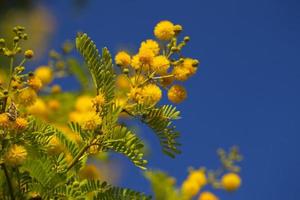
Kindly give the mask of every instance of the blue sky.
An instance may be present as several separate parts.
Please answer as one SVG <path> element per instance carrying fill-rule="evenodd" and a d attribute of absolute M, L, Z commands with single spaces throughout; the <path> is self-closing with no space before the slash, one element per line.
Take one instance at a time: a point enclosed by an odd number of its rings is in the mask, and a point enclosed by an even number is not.
<path fill-rule="evenodd" d="M 70 1 L 44 1 L 53 12 L 58 20 L 58 26 L 51 47 L 57 49 L 65 39 L 74 37 L 77 31 L 87 32 L 93 39 L 98 47 L 107 46 L 114 53 L 123 46 L 137 48 L 140 41 L 152 37 L 153 26 L 160 20 L 167 19 L 184 26 L 184 34 L 191 36 L 191 41 L 185 50 L 184 54 L 201 60 L 201 65 L 197 75 L 186 83 L 189 94 L 188 100 L 178 107 L 182 111 L 183 119 L 177 122 L 178 129 L 182 132 L 183 154 L 174 160 L 162 155 L 154 136 L 148 129 L 142 128 L 143 134 L 154 148 L 149 159 L 150 167 L 165 170 L 182 181 L 186 175 L 187 166 L 206 166 L 213 169 L 219 165 L 215 152 L 218 147 L 228 148 L 232 145 L 239 145 L 245 158 L 242 164 L 242 172 L 243 184 L 242 188 L 234 194 L 217 193 L 223 200 L 261 200 L 265 199 L 280 200 L 300 200 L 299 185 L 300 174 L 299 170 L 300 160 L 299 152 L 300 128 L 300 63 L 299 59 L 300 47 L 300 2 L 296 0 L 254 0 L 250 1 L 240 0 L 187 0 L 183 1 L 173 0 L 116 0 L 102 1 L 90 1 L 85 7 L 78 11 L 71 6 Z M 141 175 L 141 171 L 133 167 L 128 161 L 124 161 L 124 172 L 122 185 L 143 191 L 150 192 L 149 185 Z"/>

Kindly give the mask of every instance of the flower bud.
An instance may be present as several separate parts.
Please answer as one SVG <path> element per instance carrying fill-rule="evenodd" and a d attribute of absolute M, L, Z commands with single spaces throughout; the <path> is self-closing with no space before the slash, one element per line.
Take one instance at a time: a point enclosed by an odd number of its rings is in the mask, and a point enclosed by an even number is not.
<path fill-rule="evenodd" d="M 16 50 L 17 53 L 21 53 L 22 52 L 22 48 L 20 47 L 19 46 Z"/>
<path fill-rule="evenodd" d="M 0 46 L 3 47 L 5 46 L 5 39 L 4 38 L 0 38 Z"/>
<path fill-rule="evenodd" d="M 172 47 L 171 50 L 172 52 L 176 52 L 180 50 L 176 47 Z"/>
<path fill-rule="evenodd" d="M 187 37 L 184 37 L 184 42 L 189 42 L 190 41 L 190 37 L 189 36 L 185 36 Z"/>
<path fill-rule="evenodd" d="M 17 36 L 16 35 L 13 39 L 15 43 L 19 42 L 20 38 Z"/>
<path fill-rule="evenodd" d="M 199 61 L 196 59 L 195 58 L 192 65 L 195 67 L 197 67 L 199 65 Z"/>
<path fill-rule="evenodd" d="M 175 33 L 177 33 L 177 34 L 181 32 L 183 28 L 182 27 L 181 25 L 175 25 L 174 28 Z"/>
<path fill-rule="evenodd" d="M 16 54 L 14 52 L 7 49 L 6 50 L 5 48 L 4 55 L 8 57 L 12 57 Z"/>
<path fill-rule="evenodd" d="M 28 35 L 27 34 L 23 34 L 22 39 L 27 40 L 28 39 Z"/>
<path fill-rule="evenodd" d="M 129 69 L 128 68 L 124 68 L 123 71 L 124 74 L 128 74 L 129 73 Z"/>
<path fill-rule="evenodd" d="M 31 59 L 34 55 L 34 52 L 31 50 L 26 50 L 24 54 L 24 55 L 27 59 Z"/>

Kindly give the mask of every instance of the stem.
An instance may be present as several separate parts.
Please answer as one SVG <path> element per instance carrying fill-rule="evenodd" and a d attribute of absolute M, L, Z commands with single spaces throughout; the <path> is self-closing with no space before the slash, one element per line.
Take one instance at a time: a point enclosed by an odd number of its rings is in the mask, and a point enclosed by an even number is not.
<path fill-rule="evenodd" d="M 9 190 L 10 195 L 12 200 L 15 200 L 14 193 L 12 185 L 7 169 L 5 164 L 3 162 L 1 165 L 5 175 L 7 182 Z"/>
<path fill-rule="evenodd" d="M 13 56 L 10 60 L 10 65 L 9 80 L 8 91 L 9 93 L 10 89 L 13 77 L 14 66 L 13 68 L 14 59 Z"/>
<path fill-rule="evenodd" d="M 171 74 L 170 75 L 160 76 L 156 77 L 152 77 L 153 80 L 160 79 L 173 77 L 175 75 Z"/>
<path fill-rule="evenodd" d="M 6 166 L 3 162 L 1 165 L 5 175 L 9 191 L 10 195 L 12 200 L 15 200 L 13 188 L 11 180 L 9 176 L 9 174 Z M 13 72 L 13 63 L 14 61 L 13 56 L 10 61 L 10 72 L 9 76 L 10 78 L 9 82 L 8 91 L 10 90 L 11 82 L 12 82 Z M 1 111 L 0 113 L 4 113 L 6 109 L 6 106 L 8 97 L 5 97 L 4 101 L 2 106 L 3 106 Z"/>
<path fill-rule="evenodd" d="M 74 167 L 74 166 L 83 155 L 88 149 L 90 146 L 90 144 L 87 145 L 83 148 L 81 150 L 72 161 L 69 165 L 67 169 L 67 172 Z"/>
<path fill-rule="evenodd" d="M 0 114 L 5 112 L 6 108 L 7 100 L 8 97 L 6 95 L 3 99 L 2 106 L 2 110 L 1 108 Z"/>
<path fill-rule="evenodd" d="M 155 71 L 151 73 L 145 81 L 138 85 L 139 87 L 144 85 L 145 84 L 149 81 L 152 80 L 154 75 L 155 75 L 156 71 Z"/>
<path fill-rule="evenodd" d="M 18 168 L 19 167 L 16 167 L 16 171 L 18 184 L 19 191 L 21 191 L 21 187 L 20 176 L 20 172 Z"/>
<path fill-rule="evenodd" d="M 27 58 L 24 58 L 19 65 L 20 66 L 24 65 L 27 60 L 25 59 Z"/>

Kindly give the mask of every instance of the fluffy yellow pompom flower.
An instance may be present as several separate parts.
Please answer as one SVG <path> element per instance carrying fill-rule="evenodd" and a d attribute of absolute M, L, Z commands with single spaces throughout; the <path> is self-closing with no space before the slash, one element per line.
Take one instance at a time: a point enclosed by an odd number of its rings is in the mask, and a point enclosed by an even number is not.
<path fill-rule="evenodd" d="M 49 155 L 59 155 L 61 153 L 65 150 L 64 147 L 56 136 L 53 136 L 50 140 L 47 147 L 47 151 Z"/>
<path fill-rule="evenodd" d="M 95 112 L 91 112 L 93 111 L 84 113 L 84 118 L 82 118 L 81 122 L 79 122 L 83 127 L 83 129 L 88 130 L 92 130 L 96 128 L 96 127 L 102 123 L 102 120 L 99 115 Z"/>
<path fill-rule="evenodd" d="M 130 87 L 130 83 L 129 79 L 126 75 L 122 74 L 120 75 L 118 75 L 116 79 L 116 87 L 122 90 L 128 90 Z"/>
<path fill-rule="evenodd" d="M 6 154 L 4 158 L 4 162 L 8 165 L 12 166 L 16 166 L 21 165 L 25 161 L 27 157 L 27 153 L 26 149 L 23 146 L 17 145 L 16 144 L 11 147 L 10 148 Z"/>
<path fill-rule="evenodd" d="M 140 59 L 139 54 L 137 54 L 133 56 L 131 62 L 132 69 L 133 68 L 136 70 L 140 69 L 142 64 L 140 61 Z"/>
<path fill-rule="evenodd" d="M 38 98 L 37 98 L 36 102 L 31 106 L 27 109 L 30 114 L 42 117 L 45 117 L 47 115 L 48 111 L 47 105 L 46 104 L 42 99 Z"/>
<path fill-rule="evenodd" d="M 161 56 L 157 56 L 154 58 L 152 66 L 153 66 L 153 70 L 157 72 L 157 73 L 163 75 L 161 74 L 166 74 L 170 66 L 170 62 L 166 56 L 160 55 Z"/>
<path fill-rule="evenodd" d="M 37 91 L 41 89 L 43 85 L 43 84 L 40 78 L 39 78 L 35 76 L 33 77 L 31 77 L 28 81 L 28 85 L 32 88 Z"/>
<path fill-rule="evenodd" d="M 75 109 L 80 112 L 85 112 L 94 110 L 93 109 L 93 104 L 92 102 L 93 98 L 89 96 L 85 95 L 83 96 L 79 96 L 75 104 Z"/>
<path fill-rule="evenodd" d="M 106 101 L 105 96 L 103 93 L 99 93 L 96 97 L 92 99 L 92 103 L 96 106 L 100 106 L 100 107 L 104 105 Z"/>
<path fill-rule="evenodd" d="M 186 58 L 181 64 L 174 67 L 172 74 L 174 75 L 175 79 L 181 81 L 185 81 L 191 76 L 195 74 L 197 70 L 198 61 L 190 58 Z"/>
<path fill-rule="evenodd" d="M 152 50 L 148 49 L 141 49 L 139 52 L 139 59 L 140 63 L 144 66 L 143 67 L 148 67 L 151 66 L 155 55 Z M 146 69 L 144 68 L 146 70 L 148 69 L 146 68 Z"/>
<path fill-rule="evenodd" d="M 195 181 L 199 184 L 200 187 L 202 187 L 207 184 L 206 174 L 205 174 L 204 170 L 193 170 L 195 171 L 191 171 L 188 177 L 188 179 Z"/>
<path fill-rule="evenodd" d="M 175 36 L 174 24 L 172 22 L 168 21 L 161 21 L 155 26 L 154 30 L 154 34 L 158 39 L 163 40 L 169 40 L 173 37 Z"/>
<path fill-rule="evenodd" d="M 28 125 L 28 123 L 27 119 L 21 117 L 17 117 L 15 121 L 15 127 L 20 130 L 26 129 Z"/>
<path fill-rule="evenodd" d="M 54 85 L 51 87 L 51 92 L 52 94 L 56 94 L 61 92 L 61 88 L 60 85 L 56 85 L 58 84 Z"/>
<path fill-rule="evenodd" d="M 36 77 L 37 77 L 42 81 L 43 85 L 46 85 L 50 83 L 53 79 L 53 72 L 51 68 L 47 66 L 41 66 L 37 68 L 34 73 Z"/>
<path fill-rule="evenodd" d="M 0 115 L 0 127 L 2 127 L 3 128 L 8 126 L 9 124 L 9 118 L 7 113 L 3 113 L 1 114 Z"/>
<path fill-rule="evenodd" d="M 234 191 L 238 189 L 240 187 L 241 183 L 241 179 L 238 174 L 234 173 L 230 173 L 223 175 L 223 176 L 221 180 L 221 183 L 224 189 L 228 191 Z"/>
<path fill-rule="evenodd" d="M 127 93 L 128 98 L 131 100 L 138 102 L 141 100 L 141 95 L 142 89 L 137 87 L 131 87 L 130 91 Z"/>
<path fill-rule="evenodd" d="M 182 188 L 181 188 L 183 195 L 189 199 L 196 195 L 199 191 L 200 189 L 199 185 L 196 181 L 190 180 L 185 180 L 182 185 Z"/>
<path fill-rule="evenodd" d="M 150 39 L 148 40 L 147 40 L 141 43 L 140 51 L 144 49 L 149 49 L 156 55 L 158 55 L 160 50 L 159 44 L 155 41 Z"/>
<path fill-rule="evenodd" d="M 162 92 L 160 88 L 155 84 L 149 84 L 145 86 L 144 86 L 141 93 L 142 99 L 141 101 L 144 103 L 149 104 L 156 104 L 162 97 Z"/>
<path fill-rule="evenodd" d="M 30 106 L 34 104 L 37 98 L 37 94 L 36 94 L 35 90 L 34 90 L 31 88 L 26 88 L 22 90 L 17 94 L 16 99 L 19 104 L 25 106 Z"/>
<path fill-rule="evenodd" d="M 198 64 L 199 64 L 199 61 L 194 59 L 188 58 L 184 59 L 184 60 L 182 64 L 183 68 L 184 68 L 188 69 L 189 73 L 189 76 L 194 75 L 196 73 Z"/>
<path fill-rule="evenodd" d="M 131 57 L 127 52 L 123 51 L 122 51 L 118 53 L 117 53 L 115 57 L 115 61 L 117 65 L 124 67 L 129 66 L 131 62 Z"/>
<path fill-rule="evenodd" d="M 198 200 L 219 200 L 219 198 L 212 193 L 207 191 L 203 192 L 202 192 L 199 197 Z"/>
<path fill-rule="evenodd" d="M 48 107 L 53 111 L 55 111 L 59 109 L 60 107 L 60 102 L 59 101 L 55 99 L 52 99 L 48 101 Z"/>
<path fill-rule="evenodd" d="M 84 117 L 84 113 L 77 111 L 72 111 L 74 112 L 70 112 L 69 115 L 69 121 L 73 122 L 77 122 L 80 123 Z"/>
<path fill-rule="evenodd" d="M 187 93 L 184 87 L 179 85 L 173 85 L 168 91 L 168 99 L 172 102 L 176 104 L 178 104 L 185 100 L 187 96 Z"/>
<path fill-rule="evenodd" d="M 172 75 L 173 73 L 175 79 L 181 81 L 185 81 L 189 78 L 190 74 L 190 71 L 186 68 L 184 68 L 180 66 L 175 66 L 172 72 Z"/>
<path fill-rule="evenodd" d="M 98 179 L 100 178 L 100 174 L 96 166 L 94 165 L 88 165 L 84 166 L 79 172 L 79 175 L 80 179 L 87 179 L 91 180 Z"/>

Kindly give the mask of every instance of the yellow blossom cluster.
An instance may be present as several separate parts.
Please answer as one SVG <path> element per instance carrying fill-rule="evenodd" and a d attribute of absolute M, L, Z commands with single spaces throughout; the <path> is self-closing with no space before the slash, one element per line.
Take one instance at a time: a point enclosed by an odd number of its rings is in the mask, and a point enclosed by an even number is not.
<path fill-rule="evenodd" d="M 212 193 L 208 191 L 205 191 L 201 193 L 198 199 L 199 200 L 219 200 L 219 198 L 215 195 Z"/>
<path fill-rule="evenodd" d="M 29 109 L 31 114 L 36 114 L 43 117 L 47 111 L 47 107 L 44 101 L 38 98 L 38 92 L 45 87 L 52 81 L 53 77 L 52 71 L 50 67 L 45 66 L 41 66 L 36 69 L 34 73 L 27 74 L 27 79 L 21 78 L 25 75 L 20 76 L 17 72 L 13 77 L 10 85 L 12 86 L 13 92 L 12 90 L 13 96 L 13 102 L 17 103 L 18 106 Z M 60 88 L 55 88 L 52 90 L 56 90 L 57 93 Z M 59 87 L 58 85 L 54 87 Z"/>
<path fill-rule="evenodd" d="M 11 166 L 16 166 L 20 165 L 26 160 L 27 156 L 27 150 L 23 146 L 14 144 L 16 145 L 11 146 L 8 150 L 8 151 L 5 155 L 5 161 L 4 159 L 5 164 L 7 164 Z"/>
<path fill-rule="evenodd" d="M 189 199 L 195 196 L 200 190 L 203 187 L 207 184 L 207 180 L 205 172 L 203 169 L 198 169 L 200 170 L 194 170 L 190 171 L 189 175 L 182 185 L 182 192 L 185 197 Z"/>
<path fill-rule="evenodd" d="M 169 91 L 167 96 L 171 102 L 178 104 L 187 98 L 187 93 L 184 87 L 176 83 L 172 85 L 174 82 L 185 81 L 196 73 L 199 61 L 195 59 L 183 57 L 181 52 L 182 48 L 186 45 L 189 40 L 189 37 L 184 37 L 183 41 L 179 41 L 179 34 L 182 30 L 181 25 L 176 25 L 169 21 L 161 21 L 154 27 L 154 34 L 157 40 L 149 39 L 141 42 L 138 52 L 135 54 L 130 54 L 125 51 L 118 52 L 115 57 L 115 63 L 120 67 L 121 73 L 117 78 L 116 83 L 120 93 L 119 97 L 126 100 L 129 103 L 141 103 L 151 105 L 158 103 L 162 97 L 162 89 Z"/>
<path fill-rule="evenodd" d="M 7 114 L 8 113 L 4 113 L 0 114 L 0 126 L 1 128 L 5 128 L 8 127 L 9 123 L 9 118 Z"/>
<path fill-rule="evenodd" d="M 203 168 L 198 170 L 192 170 L 190 171 L 188 176 L 186 179 L 183 183 L 181 187 L 182 194 L 184 199 L 191 199 L 197 195 L 200 191 L 200 194 L 198 198 L 198 200 L 219 200 L 219 199 L 216 195 L 209 191 L 201 191 L 204 187 L 205 186 L 209 184 L 213 184 L 211 185 L 216 188 L 220 188 L 230 192 L 236 191 L 241 185 L 241 180 L 240 176 L 236 173 L 232 172 L 225 173 L 220 179 L 219 181 L 209 178 L 209 174 L 208 176 Z"/>
<path fill-rule="evenodd" d="M 3 128 L 12 130 L 14 132 L 18 132 L 24 130 L 28 127 L 28 120 L 26 118 L 22 117 L 17 117 L 14 119 L 13 119 L 8 116 L 12 115 L 9 113 L 1 113 L 0 116 L 0 128 Z"/>
<path fill-rule="evenodd" d="M 234 173 L 230 173 L 223 175 L 223 176 L 221 180 L 221 183 L 223 188 L 228 191 L 234 191 L 238 189 L 240 187 L 241 183 L 241 179 L 238 174 Z"/>
<path fill-rule="evenodd" d="M 110 120 L 104 114 L 108 109 L 104 106 L 113 104 L 121 107 L 120 112 L 130 115 L 126 108 L 140 104 L 152 107 L 159 103 L 165 93 L 171 103 L 178 104 L 187 99 L 187 91 L 181 83 L 186 81 L 196 73 L 199 64 L 198 60 L 183 56 L 182 50 L 189 40 L 189 36 L 180 41 L 179 35 L 183 30 L 182 26 L 165 20 L 158 23 L 155 27 L 153 32 L 156 39 L 147 39 L 141 42 L 137 52 L 133 54 L 123 51 L 118 52 L 115 57 L 115 64 L 119 66 L 115 83 L 114 100 L 109 99 L 110 95 L 102 88 L 97 88 L 97 96 L 90 96 L 89 88 L 81 91 L 80 95 L 72 93 L 67 101 L 60 100 L 66 97 L 62 94 L 60 85 L 52 85 L 53 81 L 56 77 L 65 76 L 68 72 L 68 61 L 63 61 L 56 52 L 51 52 L 51 56 L 57 62 L 47 65 L 38 67 L 34 72 L 24 73 L 25 69 L 24 65 L 27 59 L 33 58 L 35 54 L 31 49 L 24 51 L 24 59 L 19 66 L 13 67 L 10 72 L 7 83 L 0 76 L 0 93 L 1 97 L 0 112 L 0 135 L 8 138 L 9 142 L 2 143 L 7 146 L 1 159 L 3 163 L 13 169 L 21 165 L 31 158 L 32 148 L 22 137 L 31 132 L 30 128 L 36 122 L 34 117 L 42 118 L 46 124 L 50 124 L 59 131 L 48 137 L 44 147 L 49 156 L 59 156 L 63 153 L 68 165 L 68 170 L 84 155 L 98 155 L 103 143 L 96 143 L 104 134 L 97 134 L 107 127 L 103 126 Z M 208 185 L 228 191 L 236 191 L 241 185 L 241 179 L 235 170 L 226 173 L 222 172 L 217 176 L 210 174 L 203 168 L 195 170 L 191 170 L 178 191 L 178 195 L 182 196 L 184 200 L 191 200 L 198 195 L 198 200 L 219 200 L 219 198 L 211 192 L 202 189 Z M 86 142 L 83 134 L 79 133 L 57 121 L 51 119 L 51 114 L 59 119 L 58 115 L 64 115 L 70 121 L 78 123 L 83 133 L 92 134 L 95 136 L 88 141 L 88 145 L 82 148 L 82 154 L 75 155 L 61 138 L 65 136 L 80 147 Z M 79 179 L 103 179 L 103 174 L 100 174 L 96 166 L 88 164 L 81 167 L 78 173 Z M 16 49 L 10 50 L 1 48 L 1 53 L 10 58 L 23 51 Z M 53 96 L 39 96 L 40 92 L 45 92 Z M 175 187 L 175 182 L 172 178 L 168 181 Z M 65 53 L 69 51 L 69 47 L 64 48 Z M 65 109 L 69 104 L 71 108 Z M 133 150 L 132 155 L 137 150 Z M 229 158 L 229 163 L 233 163 Z M 114 141 L 122 141 L 118 139 Z"/>
<path fill-rule="evenodd" d="M 46 85 L 50 83 L 51 81 L 52 83 L 53 77 L 53 70 L 48 66 L 41 66 L 37 68 L 34 73 L 36 77 L 40 79 L 43 85 Z"/>
<path fill-rule="evenodd" d="M 97 113 L 95 108 L 95 104 L 100 105 L 98 104 L 103 104 L 105 101 L 104 97 L 99 95 L 94 98 L 90 96 L 85 95 L 78 97 L 78 98 L 75 103 L 75 111 L 74 111 L 69 114 L 69 120 L 75 122 L 79 123 L 84 129 L 88 130 L 92 130 L 94 129 L 102 123 L 102 120 L 98 113 Z"/>

